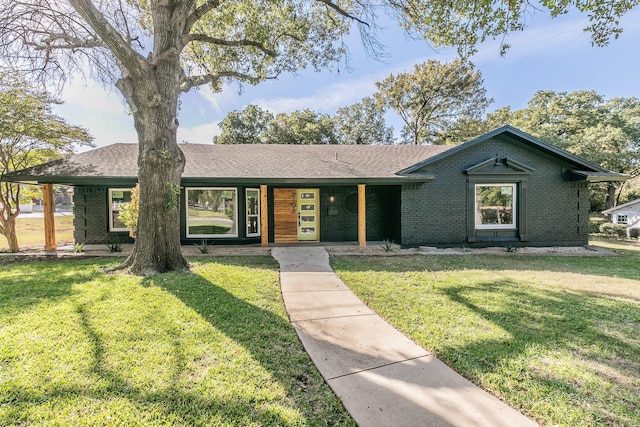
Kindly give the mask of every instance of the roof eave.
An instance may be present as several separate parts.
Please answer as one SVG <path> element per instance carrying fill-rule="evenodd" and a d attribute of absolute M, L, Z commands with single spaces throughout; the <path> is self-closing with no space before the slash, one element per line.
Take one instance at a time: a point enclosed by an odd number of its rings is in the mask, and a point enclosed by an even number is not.
<path fill-rule="evenodd" d="M 576 170 L 569 170 L 569 180 L 573 182 L 601 183 L 604 182 L 623 182 L 629 179 L 631 177 L 628 175 L 609 171 L 601 172 L 586 171 Z"/>

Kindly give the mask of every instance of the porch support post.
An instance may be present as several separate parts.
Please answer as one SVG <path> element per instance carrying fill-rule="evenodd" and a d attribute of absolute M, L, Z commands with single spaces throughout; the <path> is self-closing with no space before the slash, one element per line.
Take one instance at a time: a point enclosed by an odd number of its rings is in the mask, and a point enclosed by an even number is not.
<path fill-rule="evenodd" d="M 261 231 L 261 247 L 268 247 L 268 220 L 267 185 L 260 185 L 260 195 Z"/>
<path fill-rule="evenodd" d="M 358 184 L 358 246 L 366 246 L 366 209 L 365 184 Z"/>
<path fill-rule="evenodd" d="M 57 248 L 55 236 L 55 228 L 54 211 L 55 209 L 53 193 L 53 184 L 43 184 L 42 189 L 43 189 L 44 213 L 45 246 L 44 251 L 55 251 Z"/>

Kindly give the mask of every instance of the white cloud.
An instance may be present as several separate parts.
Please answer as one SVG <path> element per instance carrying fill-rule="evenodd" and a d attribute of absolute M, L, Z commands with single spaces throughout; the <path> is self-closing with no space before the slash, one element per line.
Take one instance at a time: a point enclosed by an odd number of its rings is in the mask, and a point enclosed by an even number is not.
<path fill-rule="evenodd" d="M 308 96 L 298 97 L 291 97 L 261 98 L 252 100 L 251 103 L 256 104 L 275 113 L 289 113 L 296 110 L 309 109 L 319 112 L 333 112 L 338 108 L 358 102 L 363 98 L 372 94 L 375 90 L 375 82 L 379 77 L 372 75 L 368 75 L 357 79 L 352 79 L 323 87 Z"/>
<path fill-rule="evenodd" d="M 209 124 L 205 124 L 190 128 L 180 127 L 178 128 L 177 137 L 178 142 L 182 143 L 183 142 L 205 144 L 210 144 L 214 135 L 218 135 L 221 131 L 217 122 Z"/>
<path fill-rule="evenodd" d="M 128 108 L 116 89 L 110 90 L 106 89 L 97 83 L 91 80 L 86 81 L 78 80 L 74 80 L 65 86 L 62 92 L 62 98 L 67 105 L 75 106 L 79 106 L 84 108 L 88 107 L 95 112 L 118 114 L 126 113 Z"/>

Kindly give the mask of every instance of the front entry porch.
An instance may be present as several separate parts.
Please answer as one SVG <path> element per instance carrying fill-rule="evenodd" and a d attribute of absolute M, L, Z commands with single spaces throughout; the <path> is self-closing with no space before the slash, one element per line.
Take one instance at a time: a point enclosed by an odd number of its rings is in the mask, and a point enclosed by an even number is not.
<path fill-rule="evenodd" d="M 310 188 L 286 188 L 261 186 L 261 223 L 263 228 L 261 235 L 261 246 L 266 248 L 270 244 L 287 244 L 307 242 L 336 241 L 352 241 L 357 239 L 358 246 L 367 246 L 367 195 L 365 183 L 351 186 Z"/>

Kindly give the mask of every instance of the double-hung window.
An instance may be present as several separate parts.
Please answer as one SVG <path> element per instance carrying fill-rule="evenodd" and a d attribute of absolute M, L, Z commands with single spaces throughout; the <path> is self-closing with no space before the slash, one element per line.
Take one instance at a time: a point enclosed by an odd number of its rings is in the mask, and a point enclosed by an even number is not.
<path fill-rule="evenodd" d="M 517 184 L 513 183 L 503 184 L 505 183 L 489 184 L 475 184 L 475 227 L 478 229 L 516 229 Z"/>

